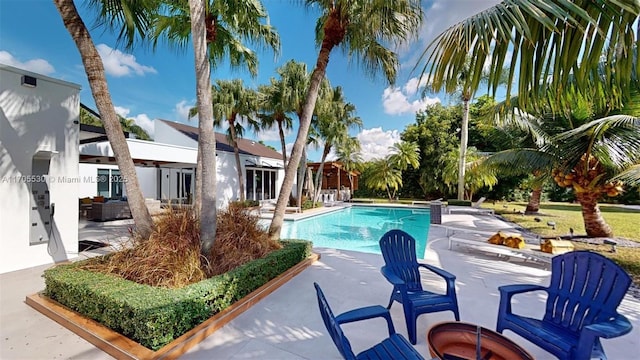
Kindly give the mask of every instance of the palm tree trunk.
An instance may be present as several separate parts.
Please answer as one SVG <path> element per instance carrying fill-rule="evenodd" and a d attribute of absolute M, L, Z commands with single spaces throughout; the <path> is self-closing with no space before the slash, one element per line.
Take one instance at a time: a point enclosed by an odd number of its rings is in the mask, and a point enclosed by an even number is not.
<path fill-rule="evenodd" d="M 232 114 L 229 120 L 229 131 L 232 143 L 234 150 L 234 155 L 236 163 L 237 169 L 238 178 L 239 186 L 239 197 L 240 201 L 244 202 L 245 198 L 245 190 L 243 173 L 243 169 L 240 158 L 239 153 L 239 148 L 237 142 L 237 135 L 235 129 L 235 122 L 236 114 Z"/>
<path fill-rule="evenodd" d="M 148 238 L 152 231 L 153 221 L 146 205 L 138 180 L 134 164 L 118 117 L 113 106 L 104 72 L 104 66 L 87 29 L 78 12 L 72 0 L 53 0 L 61 16 L 65 26 L 71 35 L 80 53 L 92 93 L 117 163 L 120 171 L 126 181 L 127 195 L 129 207 L 136 226 L 136 232 L 144 239 Z"/>
<path fill-rule="evenodd" d="M 274 213 L 274 216 L 269 229 L 269 237 L 274 240 L 279 240 L 284 218 L 286 204 L 291 193 L 296 172 L 302 156 L 303 149 L 306 145 L 308 135 L 312 116 L 317 99 L 320 85 L 325 75 L 330 53 L 332 49 L 335 45 L 324 42 L 319 53 L 316 66 L 311 76 L 310 85 L 300 119 L 300 124 L 289 161 L 285 169 L 285 175 Z"/>
<path fill-rule="evenodd" d="M 198 144 L 197 160 L 195 176 L 195 185 L 193 199 L 193 203 L 192 207 L 194 212 L 194 216 L 197 218 L 201 218 L 202 196 L 202 176 L 199 174 L 202 174 L 202 149 Z"/>
<path fill-rule="evenodd" d="M 302 204 L 303 191 L 304 185 L 305 180 L 306 182 L 307 162 L 307 150 L 305 145 L 303 150 L 301 163 L 300 161 L 297 177 L 298 180 L 297 185 L 297 191 L 296 206 L 301 208 Z"/>
<path fill-rule="evenodd" d="M 469 100 L 465 97 L 463 101 L 463 109 L 461 129 L 461 137 L 459 158 L 458 185 L 458 200 L 464 200 L 465 180 L 466 157 L 468 140 L 468 129 L 469 107 Z"/>
<path fill-rule="evenodd" d="M 202 165 L 197 168 L 201 171 L 195 175 L 201 177 L 201 183 L 200 194 L 196 197 L 200 199 L 200 230 L 201 254 L 208 256 L 213 248 L 215 240 L 216 227 L 216 142 L 213 127 L 213 110 L 211 99 L 210 66 L 207 50 L 205 19 L 205 3 L 201 0 L 189 0 L 191 23 L 191 32 L 193 40 L 196 81 L 196 90 L 198 113 L 198 126 L 199 130 L 198 151 Z M 196 177 L 196 187 L 199 185 Z"/>
<path fill-rule="evenodd" d="M 539 211 L 542 189 L 541 187 L 534 187 L 532 190 L 530 199 L 525 210 L 525 214 L 537 214 Z"/>
<path fill-rule="evenodd" d="M 321 176 L 322 178 L 324 164 L 328 155 L 330 148 L 325 144 L 323 151 L 319 168 L 317 174 L 316 172 L 315 185 L 315 192 L 313 201 L 318 203 L 320 193 L 321 181 Z"/>
<path fill-rule="evenodd" d="M 283 120 L 281 119 L 277 120 L 278 128 L 281 144 L 282 153 L 283 161 L 283 165 L 286 166 L 287 162 L 286 148 L 286 144 L 284 132 L 283 127 Z"/>
<path fill-rule="evenodd" d="M 613 237 L 613 232 L 602 216 L 598 206 L 597 200 L 600 195 L 599 193 L 585 192 L 580 192 L 575 195 L 581 206 L 584 224 L 586 232 L 589 237 Z"/>

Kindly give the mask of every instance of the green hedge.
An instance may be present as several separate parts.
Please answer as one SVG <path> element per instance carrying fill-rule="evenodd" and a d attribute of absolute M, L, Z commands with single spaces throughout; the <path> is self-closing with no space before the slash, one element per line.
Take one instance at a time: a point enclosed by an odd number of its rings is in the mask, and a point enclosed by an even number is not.
<path fill-rule="evenodd" d="M 447 201 L 448 205 L 455 206 L 471 206 L 473 202 L 466 200 L 448 199 Z"/>
<path fill-rule="evenodd" d="M 297 240 L 282 241 L 284 247 L 271 253 L 265 257 L 243 265 L 227 273 L 178 289 L 159 288 L 135 283 L 115 276 L 78 269 L 78 263 L 58 266 L 45 271 L 45 295 L 70 308 L 153 350 L 157 350 L 287 270 L 311 255 L 312 242 Z"/>

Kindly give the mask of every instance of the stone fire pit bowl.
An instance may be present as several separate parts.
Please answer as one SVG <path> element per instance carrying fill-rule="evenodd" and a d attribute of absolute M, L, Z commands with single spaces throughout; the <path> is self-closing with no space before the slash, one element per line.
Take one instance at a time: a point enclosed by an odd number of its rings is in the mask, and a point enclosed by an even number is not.
<path fill-rule="evenodd" d="M 427 335 L 427 341 L 431 356 L 438 359 L 447 360 L 516 360 L 518 359 L 529 360 L 535 359 L 527 351 L 509 339 L 494 331 L 480 327 L 476 325 L 462 322 L 444 322 L 435 325 L 428 330 Z M 477 346 L 478 334 L 478 330 L 480 333 L 480 347 Z"/>

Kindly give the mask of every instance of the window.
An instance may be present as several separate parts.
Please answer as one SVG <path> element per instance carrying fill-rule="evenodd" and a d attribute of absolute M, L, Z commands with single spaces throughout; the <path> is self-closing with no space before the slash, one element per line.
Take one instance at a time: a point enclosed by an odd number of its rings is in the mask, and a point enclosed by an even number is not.
<path fill-rule="evenodd" d="M 97 169 L 97 192 L 98 196 L 103 196 L 107 198 L 121 198 L 123 195 L 123 184 L 122 177 L 118 169 Z"/>
<path fill-rule="evenodd" d="M 246 179 L 247 184 L 246 189 L 246 198 L 249 200 L 272 200 L 276 198 L 277 170 L 257 168 L 246 168 Z"/>

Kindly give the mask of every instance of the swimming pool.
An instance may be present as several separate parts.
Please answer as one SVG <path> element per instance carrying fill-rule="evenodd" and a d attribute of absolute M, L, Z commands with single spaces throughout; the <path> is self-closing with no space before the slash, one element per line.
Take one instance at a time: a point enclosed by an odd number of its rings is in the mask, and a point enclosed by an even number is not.
<path fill-rule="evenodd" d="M 428 210 L 392 207 L 378 207 L 355 206 L 301 220 L 284 222 L 281 234 L 281 238 L 293 238 L 311 240 L 315 246 L 380 254 L 379 241 L 383 234 L 392 229 L 401 229 L 410 234 L 416 239 L 416 251 L 419 258 L 423 258 L 430 222 L 430 214 Z"/>

